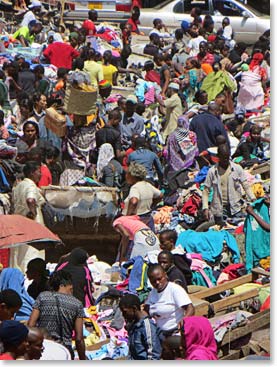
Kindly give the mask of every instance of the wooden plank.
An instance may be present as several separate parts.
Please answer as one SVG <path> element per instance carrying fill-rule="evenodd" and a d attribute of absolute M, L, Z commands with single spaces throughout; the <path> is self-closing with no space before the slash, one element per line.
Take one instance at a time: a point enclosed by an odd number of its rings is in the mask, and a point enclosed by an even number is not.
<path fill-rule="evenodd" d="M 237 360 L 239 359 L 241 354 L 241 350 L 230 350 L 228 354 L 220 358 L 220 360 Z"/>
<path fill-rule="evenodd" d="M 248 319 L 249 323 L 246 325 L 227 332 L 223 338 L 223 339 L 219 345 L 220 345 L 221 348 L 222 346 L 240 338 L 241 337 L 253 332 L 254 331 L 266 326 L 270 324 L 270 310 L 266 310 L 262 312 L 260 312 L 252 316 Z"/>
<path fill-rule="evenodd" d="M 195 315 L 198 316 L 208 315 L 209 305 L 210 305 L 209 302 L 205 301 L 206 300 L 199 299 L 193 295 L 190 295 L 190 298 L 195 308 Z"/>
<path fill-rule="evenodd" d="M 245 283 L 252 282 L 252 274 L 248 274 L 233 280 L 229 281 L 222 284 L 214 287 L 212 288 L 208 288 L 202 291 L 198 292 L 197 293 L 197 298 L 199 298 L 203 299 L 222 292 L 228 289 L 231 289 L 236 287 Z"/>
<path fill-rule="evenodd" d="M 247 299 L 252 298 L 258 296 L 259 292 L 259 288 L 257 288 L 235 295 L 230 296 L 218 301 L 216 301 L 212 303 L 214 310 L 215 313 L 228 307 L 236 303 L 238 303 Z"/>
<path fill-rule="evenodd" d="M 208 288 L 204 286 L 194 285 L 188 285 L 188 292 L 189 294 L 193 294 L 199 292 L 203 290 L 203 291 L 207 289 Z"/>
<path fill-rule="evenodd" d="M 258 268 L 253 268 L 252 270 L 253 278 L 255 278 L 255 279 L 259 277 L 260 276 L 265 276 L 270 277 L 270 272 L 266 271 L 262 268 L 260 268 L 256 267 Z"/>

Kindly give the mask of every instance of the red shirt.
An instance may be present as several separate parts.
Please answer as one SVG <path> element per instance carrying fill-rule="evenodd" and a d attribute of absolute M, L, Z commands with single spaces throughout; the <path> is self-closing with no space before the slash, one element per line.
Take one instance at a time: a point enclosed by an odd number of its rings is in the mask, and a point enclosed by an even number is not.
<path fill-rule="evenodd" d="M 87 36 L 92 35 L 94 35 L 96 32 L 96 27 L 93 21 L 92 21 L 88 19 L 83 22 L 82 27 L 83 28 L 86 30 L 86 34 Z"/>
<path fill-rule="evenodd" d="M 72 60 L 77 57 L 81 54 L 70 45 L 71 44 L 59 42 L 55 42 L 51 44 L 43 51 L 43 55 L 49 59 L 50 63 L 59 68 L 63 67 L 64 68 L 71 69 L 72 67 Z"/>
<path fill-rule="evenodd" d="M 52 177 L 51 173 L 49 169 L 46 165 L 42 164 L 41 167 L 41 178 L 38 184 L 38 187 L 47 186 L 51 185 L 52 183 Z"/>
<path fill-rule="evenodd" d="M 127 22 L 129 24 L 131 24 L 132 28 L 132 32 L 139 33 L 138 24 L 140 24 L 139 20 L 134 21 L 131 17 L 130 17 Z"/>
<path fill-rule="evenodd" d="M 159 85 L 160 85 L 160 77 L 159 73 L 154 70 L 149 70 L 151 71 L 147 71 L 145 75 L 145 79 L 146 81 L 155 82 Z"/>
<path fill-rule="evenodd" d="M 13 360 L 15 359 L 8 354 L 8 353 L 4 353 L 0 355 L 0 360 Z"/>

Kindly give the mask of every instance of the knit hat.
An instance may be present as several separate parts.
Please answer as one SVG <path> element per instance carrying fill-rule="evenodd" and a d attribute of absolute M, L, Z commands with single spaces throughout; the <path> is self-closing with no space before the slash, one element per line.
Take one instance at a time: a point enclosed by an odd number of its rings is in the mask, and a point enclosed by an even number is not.
<path fill-rule="evenodd" d="M 17 321 L 11 320 L 4 320 L 0 325 L 0 338 L 2 342 L 10 345 L 14 345 L 14 346 L 18 345 L 27 338 L 28 332 L 29 332 L 27 327 L 23 324 Z"/>

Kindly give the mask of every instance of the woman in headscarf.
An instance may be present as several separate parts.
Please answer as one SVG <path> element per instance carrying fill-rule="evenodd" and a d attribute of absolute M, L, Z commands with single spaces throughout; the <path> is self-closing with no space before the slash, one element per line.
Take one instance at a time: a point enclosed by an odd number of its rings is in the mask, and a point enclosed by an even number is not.
<path fill-rule="evenodd" d="M 191 167 L 196 163 L 195 159 L 198 155 L 198 151 L 196 135 L 195 133 L 189 130 L 189 121 L 187 116 L 180 116 L 177 121 L 177 127 L 174 132 L 169 135 L 167 142 L 169 169 L 169 170 L 178 171 L 182 169 Z"/>
<path fill-rule="evenodd" d="M 180 336 L 172 336 L 165 340 L 163 347 L 163 359 L 172 360 L 170 359 L 180 358 L 186 360 L 218 360 L 217 353 L 217 345 L 212 327 L 208 319 L 202 316 L 189 316 L 184 318 Z"/>
<path fill-rule="evenodd" d="M 193 99 L 195 95 L 195 94 L 199 89 L 200 88 L 203 77 L 204 76 L 199 63 L 195 58 L 191 57 L 189 57 L 186 61 L 185 72 L 183 76 L 182 77 L 182 87 L 184 88 L 183 93 L 186 98 L 186 101 L 189 108 L 193 103 Z"/>
<path fill-rule="evenodd" d="M 21 298 L 22 302 L 23 302 L 21 307 L 15 315 L 15 320 L 21 321 L 23 320 L 27 320 L 31 314 L 32 310 L 32 306 L 35 302 L 33 298 L 28 294 L 24 286 L 24 277 L 23 273 L 19 270 L 14 268 L 6 268 L 1 271 L 0 278 L 0 291 L 7 289 L 12 289 L 18 293 Z"/>
<path fill-rule="evenodd" d="M 104 184 L 109 187 L 116 187 L 120 188 L 122 183 L 123 168 L 119 162 L 115 159 L 114 150 L 111 144 L 105 143 L 100 146 L 98 158 L 97 163 L 97 179 Z"/>
<path fill-rule="evenodd" d="M 45 142 L 40 140 L 39 137 L 39 127 L 37 122 L 28 120 L 24 123 L 23 128 L 23 135 L 18 137 L 16 142 L 16 146 L 18 150 L 16 159 L 19 163 L 23 164 L 26 162 L 27 158 L 27 153 L 33 148 L 38 147 L 42 149 L 45 147 Z"/>
<path fill-rule="evenodd" d="M 94 299 L 92 294 L 93 290 L 93 279 L 89 269 L 87 265 L 88 253 L 84 249 L 80 248 L 76 248 L 71 251 L 66 261 L 58 265 L 55 270 L 57 271 L 64 270 L 72 275 L 73 295 L 82 302 L 83 306 L 87 308 L 94 304 Z"/>
<path fill-rule="evenodd" d="M 247 110 L 252 110 L 261 108 L 264 104 L 264 91 L 266 87 L 265 84 L 267 77 L 265 69 L 261 65 L 264 58 L 262 53 L 255 53 L 249 65 L 249 71 L 242 71 L 241 78 L 240 87 L 237 99 L 237 107 L 243 106 Z"/>

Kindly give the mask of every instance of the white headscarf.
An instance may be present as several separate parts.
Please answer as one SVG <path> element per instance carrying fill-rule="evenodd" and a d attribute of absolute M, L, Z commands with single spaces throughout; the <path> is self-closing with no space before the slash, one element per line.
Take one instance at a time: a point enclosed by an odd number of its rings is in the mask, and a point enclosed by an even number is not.
<path fill-rule="evenodd" d="M 100 146 L 97 163 L 97 177 L 98 179 L 102 178 L 103 174 L 103 171 L 104 167 L 108 165 L 111 160 L 115 157 L 114 152 L 114 150 L 111 144 L 107 143 L 104 144 Z"/>

